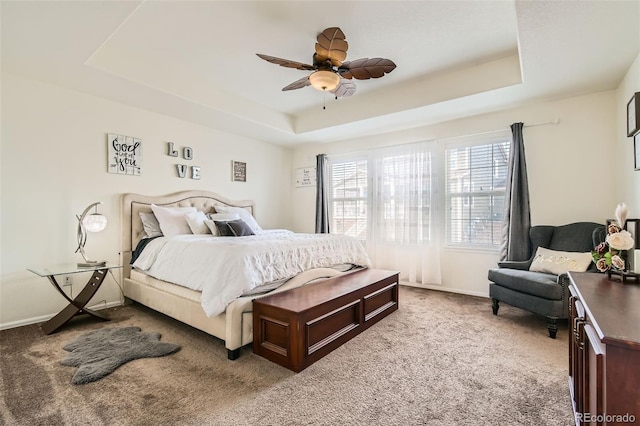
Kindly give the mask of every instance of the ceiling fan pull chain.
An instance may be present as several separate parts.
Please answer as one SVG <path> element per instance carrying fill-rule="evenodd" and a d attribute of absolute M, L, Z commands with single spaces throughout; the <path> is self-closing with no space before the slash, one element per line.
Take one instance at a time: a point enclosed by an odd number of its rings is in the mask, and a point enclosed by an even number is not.
<path fill-rule="evenodd" d="M 323 110 L 326 110 L 326 92 L 327 91 L 323 92 Z"/>

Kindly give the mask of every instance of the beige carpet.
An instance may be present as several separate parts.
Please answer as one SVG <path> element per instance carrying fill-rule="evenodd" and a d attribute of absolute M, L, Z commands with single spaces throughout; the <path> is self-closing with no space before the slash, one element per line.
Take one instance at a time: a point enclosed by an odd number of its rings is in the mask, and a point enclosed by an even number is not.
<path fill-rule="evenodd" d="M 561 325 L 556 341 L 548 338 L 544 319 L 506 305 L 501 307 L 499 316 L 492 316 L 490 300 L 448 293 L 401 287 L 400 309 L 302 372 L 297 374 L 253 354 L 250 347 L 243 348 L 238 361 L 228 361 L 221 341 L 138 305 L 110 310 L 113 322 L 98 322 L 89 318 L 78 318 L 56 334 L 45 336 L 35 325 L 0 331 L 0 425 L 402 425 L 571 425 L 573 421 L 567 381 L 567 324 Z M 139 326 L 145 332 L 160 331 L 163 340 L 181 345 L 182 351 L 166 357 L 134 360 L 103 379 L 84 385 L 70 384 L 75 368 L 62 366 L 58 362 L 67 354 L 61 347 L 81 334 L 106 326 Z"/>

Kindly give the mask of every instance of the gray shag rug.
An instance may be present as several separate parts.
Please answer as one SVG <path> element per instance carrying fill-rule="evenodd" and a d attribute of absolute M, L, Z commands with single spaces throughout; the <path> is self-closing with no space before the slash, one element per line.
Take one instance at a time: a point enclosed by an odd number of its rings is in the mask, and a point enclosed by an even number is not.
<path fill-rule="evenodd" d="M 72 353 L 59 362 L 64 366 L 79 367 L 72 379 L 72 384 L 86 384 L 100 379 L 110 374 L 123 364 L 136 359 L 166 356 L 181 350 L 179 345 L 171 343 L 160 342 L 161 333 L 142 333 L 141 328 L 137 327 L 114 328 L 108 327 L 87 333 L 77 338 L 63 347 L 63 349 Z"/>

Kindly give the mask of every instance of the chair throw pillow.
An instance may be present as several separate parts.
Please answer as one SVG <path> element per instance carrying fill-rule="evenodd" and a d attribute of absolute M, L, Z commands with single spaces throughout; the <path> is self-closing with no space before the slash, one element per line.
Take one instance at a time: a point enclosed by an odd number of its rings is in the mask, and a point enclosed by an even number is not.
<path fill-rule="evenodd" d="M 592 257 L 590 252 L 580 253 L 582 252 L 569 252 L 557 251 L 541 247 L 539 246 L 529 269 L 530 271 L 541 272 L 558 275 L 571 271 L 576 272 L 585 272 L 592 261 Z"/>

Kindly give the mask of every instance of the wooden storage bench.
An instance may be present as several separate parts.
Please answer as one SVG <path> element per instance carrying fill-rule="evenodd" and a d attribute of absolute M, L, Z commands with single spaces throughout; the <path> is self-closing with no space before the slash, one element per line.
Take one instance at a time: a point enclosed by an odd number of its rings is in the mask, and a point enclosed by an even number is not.
<path fill-rule="evenodd" d="M 398 309 L 398 294 L 399 276 L 398 272 L 370 269 L 365 269 L 323 281 L 254 300 L 253 305 L 253 323 L 254 329 L 253 352 L 294 371 L 299 372 L 335 349 L 394 311 Z"/>

